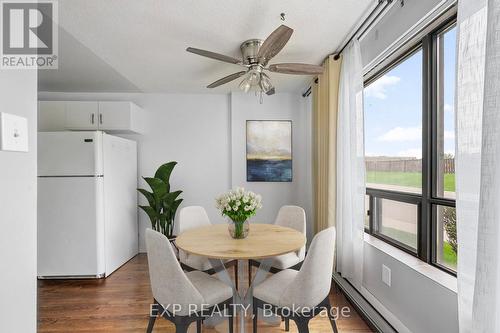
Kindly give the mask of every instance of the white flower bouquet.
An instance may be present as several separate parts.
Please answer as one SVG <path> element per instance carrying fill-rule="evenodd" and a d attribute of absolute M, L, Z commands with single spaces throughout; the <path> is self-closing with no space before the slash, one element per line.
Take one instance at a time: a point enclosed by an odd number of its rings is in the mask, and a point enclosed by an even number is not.
<path fill-rule="evenodd" d="M 247 220 L 251 217 L 255 215 L 258 209 L 262 208 L 262 199 L 260 195 L 258 195 L 251 191 L 245 191 L 244 188 L 239 187 L 228 192 L 216 198 L 216 206 L 220 211 L 222 215 L 230 218 L 233 223 L 230 227 L 230 233 L 235 238 L 245 238 L 248 231 L 248 224 Z M 246 225 L 246 231 L 245 228 L 245 223 Z"/>

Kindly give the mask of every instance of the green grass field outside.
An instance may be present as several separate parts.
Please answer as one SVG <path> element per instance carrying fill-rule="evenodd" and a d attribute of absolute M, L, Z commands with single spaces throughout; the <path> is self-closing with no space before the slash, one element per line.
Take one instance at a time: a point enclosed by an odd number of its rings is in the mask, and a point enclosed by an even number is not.
<path fill-rule="evenodd" d="M 422 184 L 422 174 L 419 172 L 399 172 L 377 171 L 367 171 L 366 180 L 367 178 L 367 183 L 393 185 L 409 187 L 421 188 Z M 455 174 L 444 174 L 444 190 L 450 192 L 455 192 Z"/>

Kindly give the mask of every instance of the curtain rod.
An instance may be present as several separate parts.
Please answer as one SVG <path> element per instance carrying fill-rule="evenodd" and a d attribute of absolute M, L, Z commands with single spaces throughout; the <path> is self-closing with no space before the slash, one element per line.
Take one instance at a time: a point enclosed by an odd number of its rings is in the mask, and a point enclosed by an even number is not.
<path fill-rule="evenodd" d="M 383 10 L 378 13 L 373 20 L 372 17 L 378 10 L 383 4 L 385 2 L 387 2 L 386 6 L 391 4 L 393 0 L 378 0 L 378 3 L 362 23 L 356 30 L 352 35 L 344 44 L 339 51 L 335 54 L 334 59 L 334 60 L 338 60 L 339 59 L 341 54 L 347 46 L 354 38 L 358 38 L 371 28 L 371 25 L 376 21 L 383 11 Z M 366 27 L 361 34 L 357 35 L 365 26 L 367 23 Z"/>
<path fill-rule="evenodd" d="M 334 55 L 334 60 L 339 60 L 340 55 L 347 46 L 355 37 L 359 38 L 358 34 L 361 30 L 361 29 L 365 27 L 361 35 L 366 33 L 370 28 L 371 26 L 385 10 L 382 10 L 377 14 L 375 18 L 371 19 L 372 17 L 385 2 L 387 2 L 386 6 L 390 5 L 394 0 L 378 0 L 378 3 L 366 18 L 359 26 L 349 39 L 343 45 L 338 52 L 328 55 Z M 301 95 L 304 97 L 310 96 L 312 87 L 310 85 L 307 90 Z M 317 77 L 314 81 L 314 83 L 318 83 Z"/>

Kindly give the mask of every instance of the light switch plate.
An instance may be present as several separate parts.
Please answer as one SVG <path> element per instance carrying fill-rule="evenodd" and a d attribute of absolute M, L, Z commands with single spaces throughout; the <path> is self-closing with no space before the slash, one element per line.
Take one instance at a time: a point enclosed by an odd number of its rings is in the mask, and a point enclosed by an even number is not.
<path fill-rule="evenodd" d="M 28 152 L 28 126 L 27 119 L 19 116 L 6 113 L 0 113 L 0 150 L 5 151 L 9 151 Z"/>
<path fill-rule="evenodd" d="M 382 280 L 386 285 L 390 287 L 391 285 L 391 269 L 385 265 L 382 265 Z"/>

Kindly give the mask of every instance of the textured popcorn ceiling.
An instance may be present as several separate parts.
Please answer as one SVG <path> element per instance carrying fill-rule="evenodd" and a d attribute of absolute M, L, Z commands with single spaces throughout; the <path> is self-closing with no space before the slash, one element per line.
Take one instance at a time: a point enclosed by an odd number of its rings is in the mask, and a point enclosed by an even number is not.
<path fill-rule="evenodd" d="M 224 93 L 236 88 L 240 80 L 209 91 L 205 86 L 224 76 L 241 70 L 239 66 L 219 62 L 185 52 L 187 46 L 197 47 L 240 58 L 239 45 L 246 39 L 266 37 L 281 24 L 280 13 L 286 12 L 286 24 L 295 30 L 291 39 L 282 51 L 272 62 L 301 62 L 320 64 L 324 57 L 335 50 L 375 0 L 300 0 L 275 1 L 263 0 L 96 0 L 59 0 L 59 70 L 39 70 L 39 90 L 44 91 L 131 92 L 161 92 L 178 93 L 209 92 Z M 310 76 L 296 76 L 270 73 L 278 92 L 298 92 L 303 90 L 310 80 Z"/>

